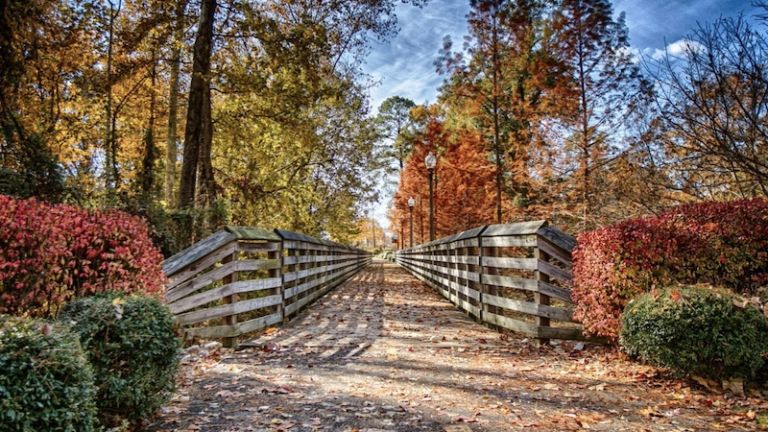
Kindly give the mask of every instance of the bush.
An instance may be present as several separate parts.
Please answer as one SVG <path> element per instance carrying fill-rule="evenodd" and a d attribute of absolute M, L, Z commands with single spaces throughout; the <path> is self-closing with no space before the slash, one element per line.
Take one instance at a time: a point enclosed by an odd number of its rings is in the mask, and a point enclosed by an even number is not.
<path fill-rule="evenodd" d="M 624 350 L 631 355 L 637 356 L 654 365 L 669 368 L 681 375 L 699 375 L 716 379 L 725 379 L 733 377 L 750 378 L 764 365 L 764 356 L 768 351 L 768 323 L 760 310 L 729 291 L 698 287 L 668 289 L 652 294 L 645 294 L 630 302 L 623 314 L 620 343 Z"/>
<path fill-rule="evenodd" d="M 753 295 L 760 286 L 768 283 L 768 201 L 759 199 L 719 203 L 714 202 L 680 206 L 657 217 L 633 219 L 580 235 L 574 254 L 574 284 L 572 295 L 576 305 L 574 317 L 582 322 L 587 333 L 614 339 L 618 337 L 620 316 L 627 302 L 641 293 L 677 283 L 685 284 L 706 283 L 726 287 L 746 295 Z"/>
<path fill-rule="evenodd" d="M 121 212 L 90 212 L 67 205 L 50 205 L 31 199 L 19 201 L 0 194 L 0 298 L 0 312 L 18 315 L 54 316 L 61 304 L 72 298 L 104 291 L 117 291 L 149 293 L 159 293 L 165 284 L 161 266 L 162 256 L 150 240 L 146 224 L 140 219 Z"/>
<path fill-rule="evenodd" d="M 0 316 L 0 431 L 48 431 L 87 432 L 95 430 L 96 405 L 94 401 L 95 391 L 93 374 L 76 334 L 70 332 L 66 326 L 48 324 L 43 322 Z"/>
<path fill-rule="evenodd" d="M 154 299 L 134 295 L 128 296 L 118 293 L 105 293 L 75 300 L 65 305 L 59 319 L 71 323 L 72 327 L 79 335 L 95 373 L 97 390 L 97 403 L 102 421 L 106 425 L 114 425 L 125 419 L 132 422 L 149 417 L 168 400 L 174 390 L 175 376 L 179 360 L 180 342 L 174 332 L 172 317 L 167 308 Z"/>

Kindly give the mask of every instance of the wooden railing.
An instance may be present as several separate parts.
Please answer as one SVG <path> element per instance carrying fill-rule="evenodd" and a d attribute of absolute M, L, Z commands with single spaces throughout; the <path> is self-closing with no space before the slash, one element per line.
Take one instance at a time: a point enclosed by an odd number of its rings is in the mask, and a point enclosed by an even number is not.
<path fill-rule="evenodd" d="M 188 336 L 207 338 L 221 338 L 227 346 L 235 346 L 238 337 L 288 320 L 310 303 L 356 273 L 371 261 L 370 254 L 362 250 L 292 232 L 280 230 L 272 231 L 248 227 L 227 227 L 165 261 L 163 267 L 168 280 L 166 295 L 167 303 L 177 322 Z"/>
<path fill-rule="evenodd" d="M 545 220 L 510 224 L 484 226 L 398 252 L 395 260 L 415 276 L 437 290 L 458 307 L 483 322 L 544 340 L 552 339 L 582 339 L 581 328 L 572 320 L 570 291 L 571 277 L 571 253 L 576 241 L 563 232 L 548 226 Z"/>

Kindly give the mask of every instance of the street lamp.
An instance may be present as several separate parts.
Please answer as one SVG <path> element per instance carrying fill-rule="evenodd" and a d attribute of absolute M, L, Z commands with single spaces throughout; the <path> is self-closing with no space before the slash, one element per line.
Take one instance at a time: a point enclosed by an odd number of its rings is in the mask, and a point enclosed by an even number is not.
<path fill-rule="evenodd" d="M 434 170 L 436 166 L 437 160 L 436 156 L 430 151 L 425 160 L 425 165 L 428 170 L 429 192 L 429 236 L 431 242 L 435 240 L 434 206 L 433 187 Z"/>
<path fill-rule="evenodd" d="M 407 202 L 409 208 L 410 226 L 410 246 L 412 249 L 413 245 L 413 208 L 415 204 L 415 200 L 413 197 L 409 197 L 408 201 Z"/>

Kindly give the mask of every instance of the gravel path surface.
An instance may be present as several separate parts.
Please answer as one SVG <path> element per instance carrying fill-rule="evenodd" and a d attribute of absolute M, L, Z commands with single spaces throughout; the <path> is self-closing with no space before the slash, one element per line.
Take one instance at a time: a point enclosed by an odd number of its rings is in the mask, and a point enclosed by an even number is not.
<path fill-rule="evenodd" d="M 756 430 L 765 400 L 750 398 L 737 399 L 710 394 L 668 377 L 651 368 L 621 359 L 617 353 L 599 346 L 582 346 L 567 342 L 541 348 L 531 341 L 499 333 L 472 321 L 443 298 L 394 265 L 377 262 L 312 305 L 300 317 L 282 328 L 272 329 L 250 343 L 254 346 L 240 351 L 220 350 L 209 357 L 186 362 L 182 368 L 179 391 L 148 430 L 157 431 L 514 431 L 548 430 L 655 431 Z"/>

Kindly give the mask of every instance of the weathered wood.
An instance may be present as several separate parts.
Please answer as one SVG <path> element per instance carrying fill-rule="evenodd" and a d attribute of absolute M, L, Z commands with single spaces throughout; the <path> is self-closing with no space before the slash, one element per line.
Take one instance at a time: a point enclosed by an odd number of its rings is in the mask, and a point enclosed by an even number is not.
<path fill-rule="evenodd" d="M 487 237 L 483 239 L 483 245 L 486 247 L 534 247 L 537 245 L 538 237 L 534 235 L 522 235 L 520 236 Z"/>
<path fill-rule="evenodd" d="M 539 337 L 540 333 L 540 328 L 535 324 L 518 320 L 500 315 L 495 313 L 491 313 L 486 311 L 483 317 L 484 321 L 512 331 L 522 333 L 529 336 Z"/>
<path fill-rule="evenodd" d="M 562 249 L 551 243 L 545 238 L 539 237 L 537 240 L 536 246 L 542 251 L 546 253 L 551 257 L 557 260 L 567 268 L 571 268 L 571 257 L 570 253 Z"/>
<path fill-rule="evenodd" d="M 498 257 L 484 256 L 481 264 L 486 267 L 490 267 L 523 270 L 536 270 L 537 268 L 538 260 L 534 258 L 524 258 L 502 257 Z"/>
<path fill-rule="evenodd" d="M 219 231 L 190 247 L 180 252 L 165 260 L 163 264 L 163 271 L 167 277 L 171 277 L 181 270 L 222 247 L 223 246 L 235 240 L 238 237 L 227 231 Z"/>
<path fill-rule="evenodd" d="M 237 242 L 233 240 L 223 246 L 191 264 L 179 271 L 171 277 L 168 277 L 168 283 L 167 287 L 171 288 L 184 282 L 198 275 L 199 273 L 220 262 L 225 258 L 233 253 L 237 248 Z"/>
<path fill-rule="evenodd" d="M 570 254 L 576 246 L 576 239 L 573 237 L 553 227 L 545 226 L 538 231 L 538 235 Z"/>
<path fill-rule="evenodd" d="M 207 339 L 222 338 L 228 338 L 237 337 L 244 334 L 263 329 L 271 325 L 279 323 L 282 319 L 280 313 L 274 313 L 262 317 L 240 322 L 234 325 L 230 325 L 190 328 L 184 329 L 187 334 Z"/>
<path fill-rule="evenodd" d="M 564 282 L 568 282 L 572 279 L 572 275 L 571 271 L 559 268 L 543 260 L 539 260 L 537 270 L 546 275 L 550 277 Z"/>
<path fill-rule="evenodd" d="M 267 279 L 246 280 L 230 282 L 220 287 L 184 298 L 168 305 L 169 309 L 174 315 L 206 304 L 215 301 L 221 300 L 228 296 L 276 288 L 280 286 L 281 282 L 280 278 L 269 278 Z"/>
<path fill-rule="evenodd" d="M 556 299 L 566 304 L 572 304 L 569 286 L 571 279 L 571 252 L 575 243 L 573 238 L 554 228 L 548 227 L 544 220 L 511 224 L 487 226 L 405 250 L 396 254 L 396 262 L 457 306 L 491 325 L 520 332 L 544 341 L 550 338 L 580 338 L 580 329 L 576 327 L 551 327 L 551 320 L 568 323 L 573 321 L 571 309 L 552 306 L 549 300 Z M 507 257 L 504 248 L 526 248 L 533 257 Z M 533 293 L 533 302 L 505 296 L 511 290 L 519 290 Z M 532 316 L 532 322 L 521 321 L 505 316 L 505 311 Z M 530 277 L 507 275 L 507 269 L 530 272 Z M 471 284 L 475 284 L 479 289 L 473 289 Z M 563 288 L 550 281 L 557 281 Z"/>
<path fill-rule="evenodd" d="M 518 300 L 492 295 L 485 295 L 483 301 L 511 311 L 563 321 L 572 321 L 572 311 L 547 305 Z"/>
<path fill-rule="evenodd" d="M 271 296 L 239 301 L 234 303 L 226 304 L 204 309 L 180 314 L 175 317 L 176 321 L 181 325 L 187 325 L 222 317 L 248 312 L 265 307 L 272 306 L 279 304 L 282 300 L 279 295 L 271 295 Z"/>
<path fill-rule="evenodd" d="M 518 222 L 519 223 L 492 225 L 488 226 L 482 234 L 482 237 L 506 236 L 517 235 L 535 234 L 548 223 L 542 219 L 538 221 Z"/>
<path fill-rule="evenodd" d="M 238 260 L 228 262 L 217 268 L 206 273 L 200 275 L 184 283 L 170 289 L 166 293 L 166 300 L 170 303 L 193 293 L 200 289 L 224 278 L 230 275 L 234 272 L 251 271 L 274 269 L 278 268 L 280 264 L 278 260 Z"/>
<path fill-rule="evenodd" d="M 549 256 L 538 248 L 534 249 L 534 257 L 539 260 L 539 269 L 533 274 L 536 281 L 549 282 L 552 271 L 553 270 L 547 267 L 556 268 L 547 262 Z M 550 297 L 537 291 L 534 295 L 534 300 L 539 309 L 543 309 L 550 305 Z M 549 327 L 550 323 L 550 317 L 542 314 L 536 314 L 535 322 L 539 328 L 545 327 Z M 549 344 L 549 339 L 545 338 L 539 338 L 539 344 Z"/>
<path fill-rule="evenodd" d="M 482 283 L 492 285 L 509 288 L 519 289 L 534 292 L 540 291 L 536 280 L 518 277 L 484 274 L 482 278 Z"/>

